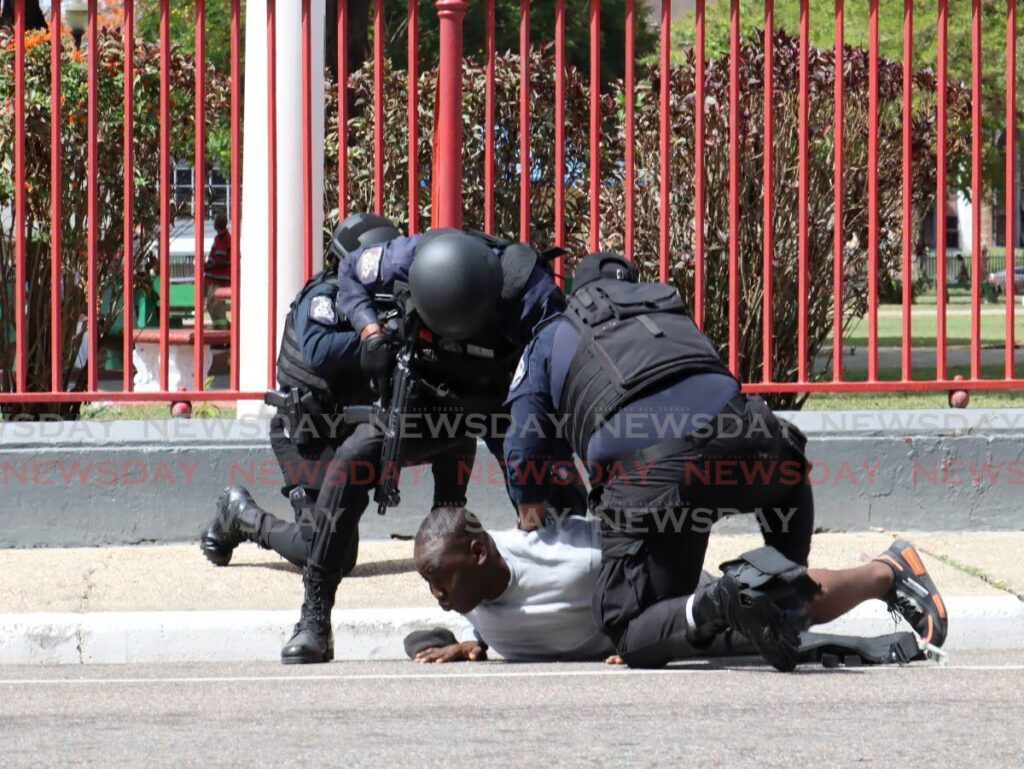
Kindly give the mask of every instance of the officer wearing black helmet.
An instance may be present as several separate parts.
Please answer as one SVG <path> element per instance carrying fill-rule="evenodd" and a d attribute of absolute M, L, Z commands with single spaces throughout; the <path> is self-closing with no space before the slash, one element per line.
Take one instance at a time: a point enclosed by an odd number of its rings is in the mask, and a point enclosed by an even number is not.
<path fill-rule="evenodd" d="M 481 437 L 499 460 L 503 441 L 494 418 L 506 414 L 503 403 L 515 364 L 536 325 L 563 311 L 564 296 L 534 250 L 525 244 L 507 243 L 479 234 L 439 228 L 422 236 L 403 237 L 354 251 L 339 263 L 338 308 L 361 338 L 361 363 L 370 380 L 385 384 L 395 363 L 395 342 L 378 316 L 380 296 L 392 297 L 422 321 L 416 373 L 416 435 L 401 441 L 402 464 L 429 459 L 469 434 Z M 361 423 L 338 450 L 315 507 L 316 528 L 304 574 L 305 598 L 294 635 L 281 652 L 283 663 L 323 662 L 334 658 L 330 617 L 341 572 L 345 543 L 366 507 L 374 483 L 350 479 L 345 470 L 370 462 L 379 467 L 383 434 L 377 425 Z M 579 487 L 561 488 L 547 498 L 557 508 L 585 509 Z M 448 419 L 431 423 L 429 417 L 440 412 Z"/>
<path fill-rule="evenodd" d="M 646 667 L 666 663 L 686 647 L 706 643 L 727 626 L 736 628 L 753 641 L 767 660 L 782 670 L 795 665 L 798 627 L 788 610 L 816 591 L 805 570 L 813 527 L 813 498 L 807 482 L 803 435 L 773 415 L 761 399 L 740 395 L 740 385 L 721 361 L 713 344 L 694 324 L 674 287 L 639 283 L 637 269 L 620 254 L 598 253 L 584 258 L 577 269 L 565 314 L 539 329 L 519 363 L 507 398 L 512 420 L 504 445 L 509 487 L 525 529 L 541 526 L 550 474 L 539 470 L 571 451 L 582 460 L 590 475 L 592 506 L 602 525 L 602 566 L 594 598 L 595 618 L 627 664 Z M 711 525 L 724 514 L 757 512 L 767 547 L 744 555 L 724 577 L 710 586 L 697 587 Z"/>
<path fill-rule="evenodd" d="M 296 295 L 285 321 L 277 364 L 277 379 L 282 391 L 268 393 L 268 402 L 279 408 L 270 423 L 270 442 L 283 475 L 282 494 L 289 499 L 294 512 L 294 522 L 281 520 L 260 508 L 243 486 L 228 487 L 218 500 L 216 516 L 203 533 L 200 545 L 204 554 L 214 565 L 227 566 L 236 546 L 245 540 L 273 550 L 297 566 L 304 567 L 313 530 L 313 508 L 333 454 L 355 428 L 342 420 L 342 410 L 346 405 L 367 404 L 374 398 L 361 368 L 359 336 L 336 307 L 338 263 L 360 248 L 400 237 L 399 231 L 387 218 L 374 214 L 356 212 L 337 225 L 325 258 L 326 268 L 311 278 Z M 459 470 L 459 462 L 473 462 L 476 441 L 467 439 L 433 459 L 434 495 L 437 505 L 464 498 L 468 479 Z M 357 563 L 359 536 L 355 526 L 346 543 L 340 570 L 347 575 Z"/>

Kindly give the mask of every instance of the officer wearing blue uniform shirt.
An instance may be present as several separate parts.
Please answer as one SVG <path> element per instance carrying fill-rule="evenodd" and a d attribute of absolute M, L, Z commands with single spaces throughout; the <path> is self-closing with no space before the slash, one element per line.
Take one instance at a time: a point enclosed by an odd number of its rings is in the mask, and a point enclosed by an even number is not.
<path fill-rule="evenodd" d="M 501 241 L 482 234 L 440 228 L 419 236 L 393 238 L 385 243 L 353 248 L 339 264 L 337 308 L 361 339 L 360 361 L 365 374 L 384 389 L 395 362 L 395 340 L 379 316 L 379 309 L 396 303 L 415 311 L 422 323 L 414 377 L 417 385 L 409 413 L 403 423 L 405 434 L 400 448 L 403 465 L 428 460 L 470 436 L 481 437 L 495 456 L 501 459 L 503 430 L 508 418 L 503 404 L 515 365 L 535 326 L 563 311 L 565 298 L 533 247 Z M 355 468 L 379 467 L 384 434 L 376 424 L 360 424 L 335 453 L 314 508 L 315 530 L 304 571 L 305 598 L 295 633 L 282 651 L 282 663 L 324 662 L 334 657 L 330 618 L 343 561 L 344 549 L 368 504 L 370 493 L 379 478 L 358 478 Z M 561 508 L 586 509 L 580 486 L 556 489 L 548 503 Z M 473 459 L 469 457 L 464 471 L 468 477 Z M 463 498 L 447 500 L 448 504 L 465 504 Z"/>
<path fill-rule="evenodd" d="M 752 555 L 761 571 L 795 574 L 806 563 L 813 529 L 813 498 L 805 477 L 802 435 L 775 417 L 760 398 L 741 397 L 739 384 L 721 361 L 713 344 L 695 327 L 674 287 L 639 283 L 637 269 L 620 254 L 600 253 L 585 257 L 576 273 L 566 313 L 540 328 L 519 362 L 507 399 L 513 421 L 504 443 L 508 482 L 523 528 L 537 528 L 547 515 L 542 504 L 552 479 L 544 466 L 574 451 L 590 473 L 592 510 L 601 518 L 603 559 L 594 605 L 596 620 L 629 665 L 661 665 L 679 653 L 674 644 L 701 644 L 728 625 L 748 631 L 766 658 L 781 669 L 795 663 L 796 632 L 774 605 L 742 608 L 732 586 L 697 589 L 711 524 L 723 514 L 758 512 L 766 544 L 775 548 L 767 562 Z M 785 518 L 772 518 L 774 508 L 785 511 Z"/>
<path fill-rule="evenodd" d="M 205 556 L 218 566 L 229 564 L 235 547 L 247 540 L 274 551 L 297 566 L 304 567 L 313 530 L 313 508 L 333 456 L 354 428 L 342 420 L 341 412 L 345 405 L 369 404 L 374 399 L 366 377 L 360 366 L 360 337 L 336 307 L 337 267 L 354 249 L 399 238 L 400 233 L 388 219 L 374 214 L 356 213 L 336 226 L 325 260 L 328 266 L 308 281 L 294 298 L 285 321 L 277 364 L 277 377 L 285 403 L 294 392 L 296 408 L 280 408 L 270 423 L 270 441 L 285 482 L 281 490 L 294 509 L 294 522 L 281 520 L 259 507 L 245 488 L 237 486 L 226 489 L 217 502 L 217 515 L 201 536 L 201 548 Z M 460 469 L 460 462 L 473 461 L 475 441 L 466 437 L 432 459 L 435 503 L 464 499 L 468 478 Z M 350 531 L 341 564 L 342 574 L 348 574 L 356 565 L 359 538 L 357 526 Z"/>

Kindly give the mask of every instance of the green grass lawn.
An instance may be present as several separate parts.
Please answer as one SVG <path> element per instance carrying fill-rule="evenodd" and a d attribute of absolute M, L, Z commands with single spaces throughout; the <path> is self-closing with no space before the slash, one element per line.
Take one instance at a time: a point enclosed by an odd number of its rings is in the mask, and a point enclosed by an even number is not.
<path fill-rule="evenodd" d="M 936 408 L 948 408 L 948 392 L 944 391 L 928 392 L 821 393 L 811 394 L 803 406 L 803 410 L 882 410 Z M 974 391 L 970 393 L 970 408 L 1024 408 L 1024 390 L 1005 390 L 1001 391 Z M 981 379 L 998 379 L 1003 377 L 1004 371 L 1002 365 L 986 365 L 981 367 Z M 934 367 L 912 368 L 911 378 L 915 380 L 926 380 L 934 378 L 935 372 Z M 900 371 L 884 369 L 879 372 L 879 378 L 884 381 L 891 381 L 900 379 Z M 866 371 L 847 371 L 843 377 L 849 381 L 866 381 Z M 969 376 L 969 366 L 948 366 L 949 376 Z"/>
<path fill-rule="evenodd" d="M 932 296 L 925 298 L 910 308 L 913 346 L 920 348 L 934 348 L 936 344 L 937 307 Z M 968 298 L 965 302 L 963 297 L 952 296 L 947 308 L 946 319 L 947 346 L 969 347 L 971 340 L 971 308 Z M 878 344 L 884 347 L 901 347 L 903 338 L 902 319 L 902 306 L 888 304 L 879 306 L 878 319 Z M 983 345 L 996 346 L 1005 344 L 1005 303 L 981 304 L 981 338 Z M 842 344 L 846 347 L 866 347 L 868 342 L 868 319 L 864 317 L 853 323 L 844 336 Z M 1016 341 L 1024 343 L 1024 307 L 1017 305 L 1015 309 L 1014 324 Z"/>

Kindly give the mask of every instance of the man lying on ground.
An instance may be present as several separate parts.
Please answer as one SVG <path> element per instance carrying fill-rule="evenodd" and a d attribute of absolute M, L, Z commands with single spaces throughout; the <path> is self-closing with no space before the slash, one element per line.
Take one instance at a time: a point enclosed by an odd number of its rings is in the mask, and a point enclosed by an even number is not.
<path fill-rule="evenodd" d="M 543 528 L 530 532 L 519 530 L 486 532 L 475 515 L 464 508 L 436 508 L 424 519 L 415 537 L 414 564 L 443 610 L 461 613 L 467 623 L 456 644 L 424 649 L 415 656 L 416 662 L 443 662 L 485 659 L 489 647 L 509 661 L 602 660 L 617 654 L 613 642 L 598 629 L 592 606 L 601 563 L 600 529 L 597 521 L 573 516 L 549 521 Z M 868 599 L 880 599 L 905 618 L 921 637 L 931 637 L 937 647 L 945 640 L 948 622 L 941 597 L 911 543 L 897 539 L 884 553 L 868 563 L 847 570 L 809 569 L 803 575 L 821 589 L 808 599 L 797 601 L 808 625 L 832 621 Z M 676 630 L 655 646 L 625 652 L 622 661 L 633 667 L 658 667 L 674 659 L 704 655 L 713 638 L 729 627 L 748 637 L 757 633 L 760 615 L 751 618 L 738 607 L 736 584 L 751 581 L 743 576 L 758 564 L 770 564 L 773 558 L 781 559 L 794 584 L 793 570 L 804 570 L 770 548 L 761 548 L 726 566 L 726 577 L 685 587 L 692 594 L 674 623 Z M 636 558 L 636 568 L 646 569 L 644 558 Z M 781 611 L 787 602 L 775 599 Z"/>

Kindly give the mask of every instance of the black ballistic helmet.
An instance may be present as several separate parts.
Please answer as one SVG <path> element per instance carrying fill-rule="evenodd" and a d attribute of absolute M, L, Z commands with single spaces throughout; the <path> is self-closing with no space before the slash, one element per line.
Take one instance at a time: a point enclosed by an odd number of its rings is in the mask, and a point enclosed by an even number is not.
<path fill-rule="evenodd" d="M 602 278 L 618 280 L 635 283 L 639 282 L 639 272 L 635 265 L 627 260 L 623 255 L 613 252 L 596 252 L 588 255 L 582 259 L 578 265 L 574 274 L 572 287 L 573 292 L 589 283 Z"/>
<path fill-rule="evenodd" d="M 400 232 L 391 221 L 384 217 L 373 213 L 353 213 L 335 227 L 328 250 L 328 256 L 339 262 L 353 252 L 364 246 L 390 241 L 401 236 Z"/>
<path fill-rule="evenodd" d="M 423 322 L 428 328 L 442 337 L 456 341 L 464 341 L 479 333 L 491 319 L 501 295 L 502 275 L 500 259 L 484 241 L 459 231 L 447 230 L 439 233 L 429 233 L 417 244 L 416 253 L 409 272 L 409 286 L 413 301 Z"/>

